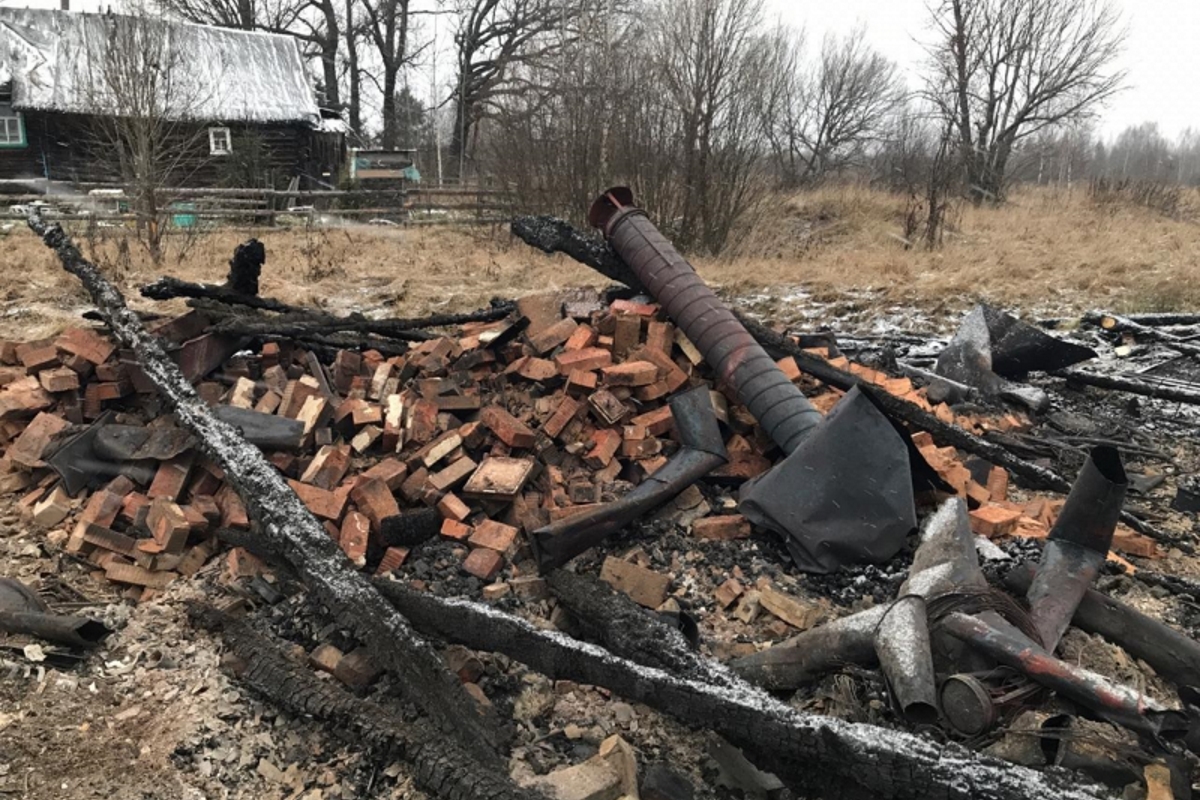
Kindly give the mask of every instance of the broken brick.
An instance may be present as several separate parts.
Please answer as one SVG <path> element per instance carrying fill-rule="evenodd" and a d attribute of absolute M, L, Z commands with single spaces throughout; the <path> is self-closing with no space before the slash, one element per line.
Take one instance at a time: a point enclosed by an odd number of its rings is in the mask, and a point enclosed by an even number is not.
<path fill-rule="evenodd" d="M 535 335 L 529 337 L 530 344 L 534 351 L 540 354 L 544 354 L 565 343 L 575 332 L 579 326 L 572 318 L 565 318 L 554 324 L 541 330 Z"/>
<path fill-rule="evenodd" d="M 585 348 L 585 349 L 559 353 L 554 359 L 561 375 L 570 376 L 573 371 L 593 371 L 612 364 L 612 353 L 608 350 L 600 348 Z"/>
<path fill-rule="evenodd" d="M 516 543 L 519 532 L 517 528 L 489 519 L 485 519 L 476 526 L 474 532 L 467 541 L 472 547 L 485 547 L 501 553 L 509 553 Z"/>
<path fill-rule="evenodd" d="M 604 561 L 600 575 L 601 580 L 630 597 L 633 601 L 647 608 L 656 609 L 665 601 L 670 581 L 669 577 L 620 559 L 609 556 Z"/>
<path fill-rule="evenodd" d="M 37 469 L 45 466 L 43 459 L 55 438 L 70 426 L 63 418 L 50 413 L 40 412 L 25 428 L 20 435 L 9 446 L 6 456 L 12 463 L 28 469 Z"/>
<path fill-rule="evenodd" d="M 68 328 L 59 335 L 54 343 L 57 348 L 71 354 L 79 356 L 95 365 L 100 365 L 107 361 L 115 350 L 115 345 L 105 337 L 90 329 L 74 328 Z"/>
<path fill-rule="evenodd" d="M 81 384 L 79 374 L 67 366 L 43 370 L 38 373 L 38 379 L 41 385 L 47 392 L 58 393 L 78 390 Z"/>
<path fill-rule="evenodd" d="M 342 446 L 322 446 L 301 476 L 300 481 L 331 491 L 340 483 L 350 466 L 350 451 L 348 447 Z"/>
<path fill-rule="evenodd" d="M 498 405 L 492 405 L 484 408 L 480 414 L 480 421 L 503 442 L 510 447 L 517 448 L 532 448 L 536 442 L 536 434 L 525 424 L 511 415 L 508 411 Z"/>
<path fill-rule="evenodd" d="M 338 542 L 343 551 L 354 565 L 361 568 L 365 564 L 367 551 L 370 539 L 371 523 L 367 516 L 356 511 L 351 511 L 346 514 L 341 526 Z"/>
<path fill-rule="evenodd" d="M 971 531 L 979 535 L 989 538 L 1010 534 L 1015 530 L 1018 521 L 1024 514 L 1022 510 L 1008 508 L 998 505 L 988 504 L 975 509 L 969 513 Z"/>
<path fill-rule="evenodd" d="M 607 466 L 611 461 L 622 443 L 622 438 L 619 432 L 609 429 L 596 430 L 592 437 L 593 447 L 584 457 L 584 461 L 588 466 L 597 469 Z"/>
<path fill-rule="evenodd" d="M 161 463 L 146 494 L 151 499 L 163 498 L 173 501 L 181 497 L 185 488 L 192 465 L 192 458 L 189 453 Z"/>
<path fill-rule="evenodd" d="M 363 476 L 356 482 L 350 494 L 359 510 L 370 520 L 371 528 L 375 533 L 380 533 L 382 526 L 382 520 L 399 515 L 400 511 L 394 496 L 383 481 L 375 478 L 370 478 Z"/>
<path fill-rule="evenodd" d="M 348 499 L 346 493 L 326 490 L 290 479 L 286 479 L 289 485 L 308 509 L 318 518 L 331 520 L 337 522 L 341 517 Z"/>
<path fill-rule="evenodd" d="M 627 361 L 627 362 L 602 368 L 601 374 L 607 386 L 643 386 L 653 383 L 657 380 L 659 369 L 654 363 L 647 361 Z"/>
<path fill-rule="evenodd" d="M 461 522 L 467 519 L 471 512 L 469 506 L 465 503 L 453 493 L 447 493 L 437 504 L 437 510 L 441 513 L 444 518 Z"/>
<path fill-rule="evenodd" d="M 721 515 L 702 518 L 692 523 L 692 532 L 697 538 L 711 540 L 732 540 L 749 538 L 751 534 L 751 527 L 749 522 L 743 515 Z"/>
<path fill-rule="evenodd" d="M 441 526 L 440 533 L 442 537 L 457 541 L 465 541 L 472 535 L 473 529 L 471 526 L 450 518 L 444 518 Z"/>
<path fill-rule="evenodd" d="M 385 551 L 379 565 L 376 569 L 375 574 L 377 576 L 385 575 L 397 569 L 404 564 L 409 553 L 409 549 L 402 547 L 388 547 Z"/>
<path fill-rule="evenodd" d="M 180 506 L 168 499 L 160 497 L 151 502 L 147 518 L 147 524 L 157 544 L 161 547 L 163 552 L 174 553 L 181 553 L 192 527 Z"/>
<path fill-rule="evenodd" d="M 467 456 L 463 457 L 441 470 L 429 476 L 428 481 L 429 485 L 438 492 L 448 491 L 466 480 L 469 475 L 478 467 L 477 463 Z"/>
<path fill-rule="evenodd" d="M 462 567 L 465 571 L 481 580 L 490 581 L 498 574 L 503 566 L 504 558 L 499 552 L 488 548 L 481 547 L 472 550 L 463 561 Z"/>

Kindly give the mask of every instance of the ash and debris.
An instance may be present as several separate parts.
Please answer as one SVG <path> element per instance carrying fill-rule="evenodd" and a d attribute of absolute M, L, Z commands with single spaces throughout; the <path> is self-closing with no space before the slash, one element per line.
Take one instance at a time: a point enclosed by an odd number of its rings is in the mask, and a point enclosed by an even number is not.
<path fill-rule="evenodd" d="M 238 687 L 220 669 L 220 644 L 187 626 L 183 600 L 232 593 L 253 605 L 256 624 L 308 652 L 321 643 L 349 653 L 358 643 L 279 570 L 269 580 L 282 597 L 272 604 L 242 581 L 230 586 L 218 560 L 189 584 L 180 581 L 155 602 L 126 606 L 114 589 L 25 527 L 11 504 L 0 516 L 0 573 L 51 588 L 62 582 L 95 602 L 87 608 L 118 623 L 117 631 L 94 656 L 74 667 L 55 668 L 29 662 L 9 649 L 0 655 L 0 792 L 29 797 L 257 796 L 271 798 L 421 797 L 402 767 L 340 740 L 314 722 L 281 713 Z M 747 541 L 698 541 L 668 515 L 642 520 L 576 561 L 578 570 L 595 574 L 607 555 L 627 556 L 672 579 L 668 594 L 700 623 L 703 651 L 724 661 L 789 637 L 795 630 L 766 614 L 747 624 L 721 611 L 714 599 L 715 588 L 734 577 L 748 588 L 765 579 L 801 599 L 826 603 L 833 617 L 891 600 L 907 576 L 917 537 L 887 564 L 855 566 L 830 575 L 796 574 L 779 539 L 756 531 Z M 603 689 L 547 680 L 501 654 L 468 653 L 442 646 L 443 655 L 461 662 L 503 719 L 512 719 L 511 768 L 514 778 L 543 775 L 594 756 L 603 740 L 616 732 L 633 744 L 642 771 L 657 763 L 688 774 L 700 798 L 727 796 L 705 734 L 692 731 L 642 705 L 626 702 Z M 1193 473 L 1200 464 L 1195 425 L 1199 411 L 1181 404 L 1072 389 L 1053 378 L 1037 380 L 1054 398 L 1056 412 L 1093 421 L 1101 433 L 1169 453 L 1171 461 L 1133 455 L 1130 467 L 1167 480 L 1134 500 L 1182 528 L 1195 520 L 1167 510 L 1177 476 Z M 760 317 L 840 330 L 844 325 L 858 333 L 838 340 L 863 361 L 886 348 L 888 357 L 928 358 L 940 349 L 957 318 L 892 309 L 882 316 L 871 311 L 871 296 L 850 297 L 833 310 L 801 291 L 776 297 L 750 297 L 741 305 Z M 792 708 L 902 730 L 879 671 L 850 667 L 788 697 Z M 435 538 L 416 547 L 395 574 L 439 596 L 477 599 L 485 584 L 461 569 L 465 547 Z M 1097 587 L 1191 635 L 1200 635 L 1200 602 L 1162 585 L 1148 586 L 1110 566 Z M 1119 648 L 1073 630 L 1063 641 L 1064 657 L 1169 703 L 1174 689 Z M 553 627 L 553 603 L 543 598 L 522 598 L 510 592 L 490 604 L 542 627 Z M 1006 556 L 980 559 L 986 573 L 1041 556 L 1035 540 L 1011 539 L 994 545 Z M 1200 560 L 1172 549 L 1154 570 L 1200 578 Z M 1087 451 L 1082 446 L 1052 449 L 1041 459 L 1072 475 Z M 1088 332 L 1075 331 L 1069 337 L 1102 350 L 1104 368 L 1132 369 L 1141 362 L 1115 364 L 1109 348 Z M 703 484 L 704 499 L 713 509 L 732 508 L 729 490 Z M 392 677 L 384 675 L 368 692 L 385 702 L 398 702 Z M 1029 438 L 1063 436 L 1051 415 Z M 509 579 L 515 565 L 506 565 L 498 580 Z M 896 334 L 896 328 L 919 331 L 910 337 Z M 60 758 L 48 768 L 46 752 Z"/>

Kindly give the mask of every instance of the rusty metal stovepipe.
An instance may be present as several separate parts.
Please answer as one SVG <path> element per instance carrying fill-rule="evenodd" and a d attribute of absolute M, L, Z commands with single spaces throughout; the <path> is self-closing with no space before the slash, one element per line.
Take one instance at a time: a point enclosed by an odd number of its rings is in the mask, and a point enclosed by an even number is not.
<path fill-rule="evenodd" d="M 661 303 L 671 319 L 695 345 L 721 379 L 727 382 L 774 442 L 789 455 L 823 418 L 669 241 L 657 229 L 643 210 L 634 205 L 632 191 L 626 187 L 613 187 L 598 198 L 590 208 L 589 222 L 602 230 L 615 251 L 636 274 L 643 285 Z"/>

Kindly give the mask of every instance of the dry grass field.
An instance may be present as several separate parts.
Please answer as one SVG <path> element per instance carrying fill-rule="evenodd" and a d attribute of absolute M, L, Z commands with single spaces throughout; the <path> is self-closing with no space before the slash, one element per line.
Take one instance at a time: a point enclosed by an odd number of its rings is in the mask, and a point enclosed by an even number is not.
<path fill-rule="evenodd" d="M 834 301 L 849 289 L 860 304 L 863 297 L 930 308 L 957 309 L 982 298 L 1031 312 L 1062 312 L 1096 306 L 1127 312 L 1200 307 L 1200 228 L 1190 214 L 1179 220 L 1133 204 L 1098 206 L 1082 188 L 1073 191 L 1024 191 L 1000 208 L 959 207 L 953 210 L 943 249 L 905 249 L 901 236 L 906 198 L 849 185 L 777 198 L 764 206 L 746 226 L 732 252 L 719 258 L 695 257 L 697 269 L 730 296 L 764 294 L 782 296 L 801 288 L 823 301 Z M 253 234 L 265 242 L 268 254 L 262 293 L 343 313 L 355 309 L 399 316 L 478 307 L 494 296 L 513 297 L 548 288 L 603 282 L 600 277 L 561 256 L 550 257 L 534 251 L 502 229 L 398 228 L 356 226 L 347 228 L 227 230 L 204 233 L 190 239 L 172 236 L 167 260 L 157 270 L 124 231 L 109 229 L 98 237 L 75 231 L 82 247 L 135 299 L 135 287 L 165 273 L 191 280 L 220 282 L 234 245 Z M 60 326 L 86 303 L 74 279 L 61 272 L 49 251 L 19 226 L 4 239 L 4 268 L 0 286 L 0 335 L 33 336 Z"/>

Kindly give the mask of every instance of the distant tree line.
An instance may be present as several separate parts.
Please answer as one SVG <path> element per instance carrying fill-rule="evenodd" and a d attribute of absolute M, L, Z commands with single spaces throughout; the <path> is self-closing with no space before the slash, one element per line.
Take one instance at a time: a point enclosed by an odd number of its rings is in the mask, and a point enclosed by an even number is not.
<path fill-rule="evenodd" d="M 1152 126 L 1133 129 L 1107 144 L 1086 133 L 1125 77 L 1115 66 L 1126 32 L 1110 0 L 931 0 L 921 38 L 927 54 L 910 86 L 897 65 L 868 46 L 863 29 L 817 41 L 769 19 L 761 0 L 157 0 L 168 14 L 198 22 L 288 33 L 298 37 L 320 76 L 325 103 L 342 110 L 361 141 L 378 147 L 420 147 L 425 176 L 491 180 L 508 187 L 529 207 L 578 217 L 599 188 L 615 182 L 629 183 L 685 247 L 714 252 L 726 246 L 739 222 L 769 194 L 851 175 L 908 193 L 925 193 L 933 173 L 956 195 L 980 203 L 1001 201 L 1014 181 L 1061 182 L 1102 173 L 1194 182 L 1200 169 L 1195 136 L 1167 143 Z M 451 53 L 434 53 L 439 39 Z"/>

